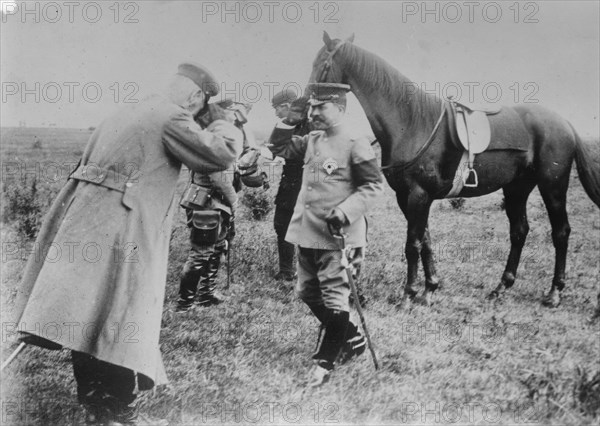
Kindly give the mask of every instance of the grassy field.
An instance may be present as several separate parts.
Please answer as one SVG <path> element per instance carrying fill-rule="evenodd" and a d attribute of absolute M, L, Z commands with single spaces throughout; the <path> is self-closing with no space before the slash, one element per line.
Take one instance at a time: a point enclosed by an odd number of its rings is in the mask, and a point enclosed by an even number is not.
<path fill-rule="evenodd" d="M 316 342 L 318 326 L 308 309 L 296 299 L 289 284 L 272 280 L 276 267 L 275 235 L 272 226 L 272 211 L 263 221 L 253 221 L 247 211 L 239 215 L 233 262 L 234 280 L 229 289 L 222 289 L 226 278 L 223 267 L 220 278 L 222 292 L 229 300 L 221 306 L 174 314 L 179 277 L 190 244 L 182 210 L 173 229 L 166 297 L 162 321 L 161 348 L 171 384 L 142 395 L 142 409 L 154 416 L 167 418 L 174 424 L 314 424 L 337 423 L 378 424 L 598 424 L 600 413 L 600 383 L 591 384 L 592 378 L 600 369 L 600 324 L 587 321 L 594 310 L 600 277 L 600 213 L 584 192 L 574 171 L 568 201 L 571 228 L 566 287 L 560 308 L 546 309 L 540 303 L 552 280 L 554 256 L 547 214 L 537 190 L 531 195 L 528 206 L 530 229 L 516 285 L 501 301 L 487 302 L 484 297 L 498 284 L 509 250 L 508 221 L 501 207 L 502 193 L 467 200 L 460 209 L 453 208 L 447 200 L 436 202 L 431 211 L 430 227 L 443 284 L 430 308 L 415 306 L 409 314 L 396 311 L 405 278 L 404 244 L 406 223 L 388 186 L 383 200 L 369 216 L 370 243 L 361 282 L 370 300 L 365 314 L 381 366 L 376 373 L 368 354 L 335 371 L 331 382 L 312 392 L 304 387 L 305 377 Z M 8 424 L 80 424 L 84 413 L 77 405 L 69 352 L 27 347 L 2 375 L 2 422 Z M 65 180 L 49 178 L 51 171 L 77 161 L 90 132 L 86 130 L 40 129 L 2 129 L 3 186 L 23 185 L 23 171 L 41 169 L 40 195 L 46 204 Z M 2 360 L 16 347 L 13 333 L 9 333 L 11 307 L 31 242 L 23 239 L 10 221 L 2 224 Z M 19 247 L 18 253 L 5 250 L 7 242 Z M 278 180 L 276 176 L 268 195 L 274 197 Z"/>

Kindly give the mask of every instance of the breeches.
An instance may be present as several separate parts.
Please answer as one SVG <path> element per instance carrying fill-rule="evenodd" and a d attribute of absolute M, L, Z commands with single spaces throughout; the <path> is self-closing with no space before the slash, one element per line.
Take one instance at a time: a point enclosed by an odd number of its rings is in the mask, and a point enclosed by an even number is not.
<path fill-rule="evenodd" d="M 342 250 L 324 250 L 299 247 L 298 272 L 298 280 L 296 286 L 296 293 L 309 306 L 323 305 L 330 309 L 349 312 L 349 300 L 350 290 L 347 273 L 341 262 L 343 254 Z"/>

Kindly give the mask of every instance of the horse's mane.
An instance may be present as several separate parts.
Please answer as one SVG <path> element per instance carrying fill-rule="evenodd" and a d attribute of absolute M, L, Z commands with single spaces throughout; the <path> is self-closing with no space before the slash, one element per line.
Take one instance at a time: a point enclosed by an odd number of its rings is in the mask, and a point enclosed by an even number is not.
<path fill-rule="evenodd" d="M 382 58 L 351 43 L 345 43 L 340 49 L 338 53 L 343 59 L 346 72 L 350 71 L 357 78 L 361 78 L 361 89 L 366 93 L 376 93 L 389 99 L 391 103 L 397 106 L 399 110 L 408 109 L 412 126 L 417 126 L 425 121 L 428 123 L 436 120 L 440 109 L 439 98 L 420 89 L 417 84 L 412 82 Z"/>

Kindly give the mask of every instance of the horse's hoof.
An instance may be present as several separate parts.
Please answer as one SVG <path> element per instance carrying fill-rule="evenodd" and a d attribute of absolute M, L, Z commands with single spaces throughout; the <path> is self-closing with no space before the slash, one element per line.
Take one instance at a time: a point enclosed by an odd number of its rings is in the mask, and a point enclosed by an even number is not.
<path fill-rule="evenodd" d="M 410 311 L 412 303 L 410 296 L 406 295 L 405 295 L 397 306 L 397 308 L 400 312 L 407 313 Z"/>
<path fill-rule="evenodd" d="M 555 308 L 559 306 L 561 301 L 560 294 L 560 292 L 556 290 L 551 290 L 549 294 L 545 296 L 542 302 L 543 306 L 553 308 Z"/>
<path fill-rule="evenodd" d="M 425 291 L 422 295 L 415 298 L 414 302 L 422 306 L 429 307 L 432 305 L 432 292 Z"/>
<path fill-rule="evenodd" d="M 490 301 L 492 301 L 496 300 L 500 298 L 500 294 L 498 291 L 494 290 L 487 295 L 486 299 Z"/>
<path fill-rule="evenodd" d="M 493 291 L 489 293 L 486 299 L 492 301 L 500 299 L 505 292 L 506 292 L 506 288 L 503 283 L 500 283 Z"/>

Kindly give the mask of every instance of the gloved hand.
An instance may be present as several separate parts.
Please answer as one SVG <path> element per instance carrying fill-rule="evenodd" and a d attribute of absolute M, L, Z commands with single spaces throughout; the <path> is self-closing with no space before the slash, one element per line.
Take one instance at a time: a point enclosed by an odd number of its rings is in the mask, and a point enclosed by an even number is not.
<path fill-rule="evenodd" d="M 348 220 L 344 213 L 339 208 L 335 208 L 326 216 L 325 220 L 329 226 L 337 232 L 340 232 L 342 227 L 348 225 Z"/>
<path fill-rule="evenodd" d="M 296 125 L 307 118 L 308 112 L 310 106 L 308 102 L 308 98 L 303 96 L 298 98 L 291 103 L 288 114 L 287 118 L 284 120 L 285 124 L 292 125 Z"/>
<path fill-rule="evenodd" d="M 196 121 L 204 128 L 208 127 L 212 122 L 219 119 L 234 123 L 235 119 L 233 112 L 229 113 L 226 109 L 224 109 L 218 105 L 218 103 L 214 102 L 207 105 L 206 111 L 202 113 L 197 117 Z"/>

